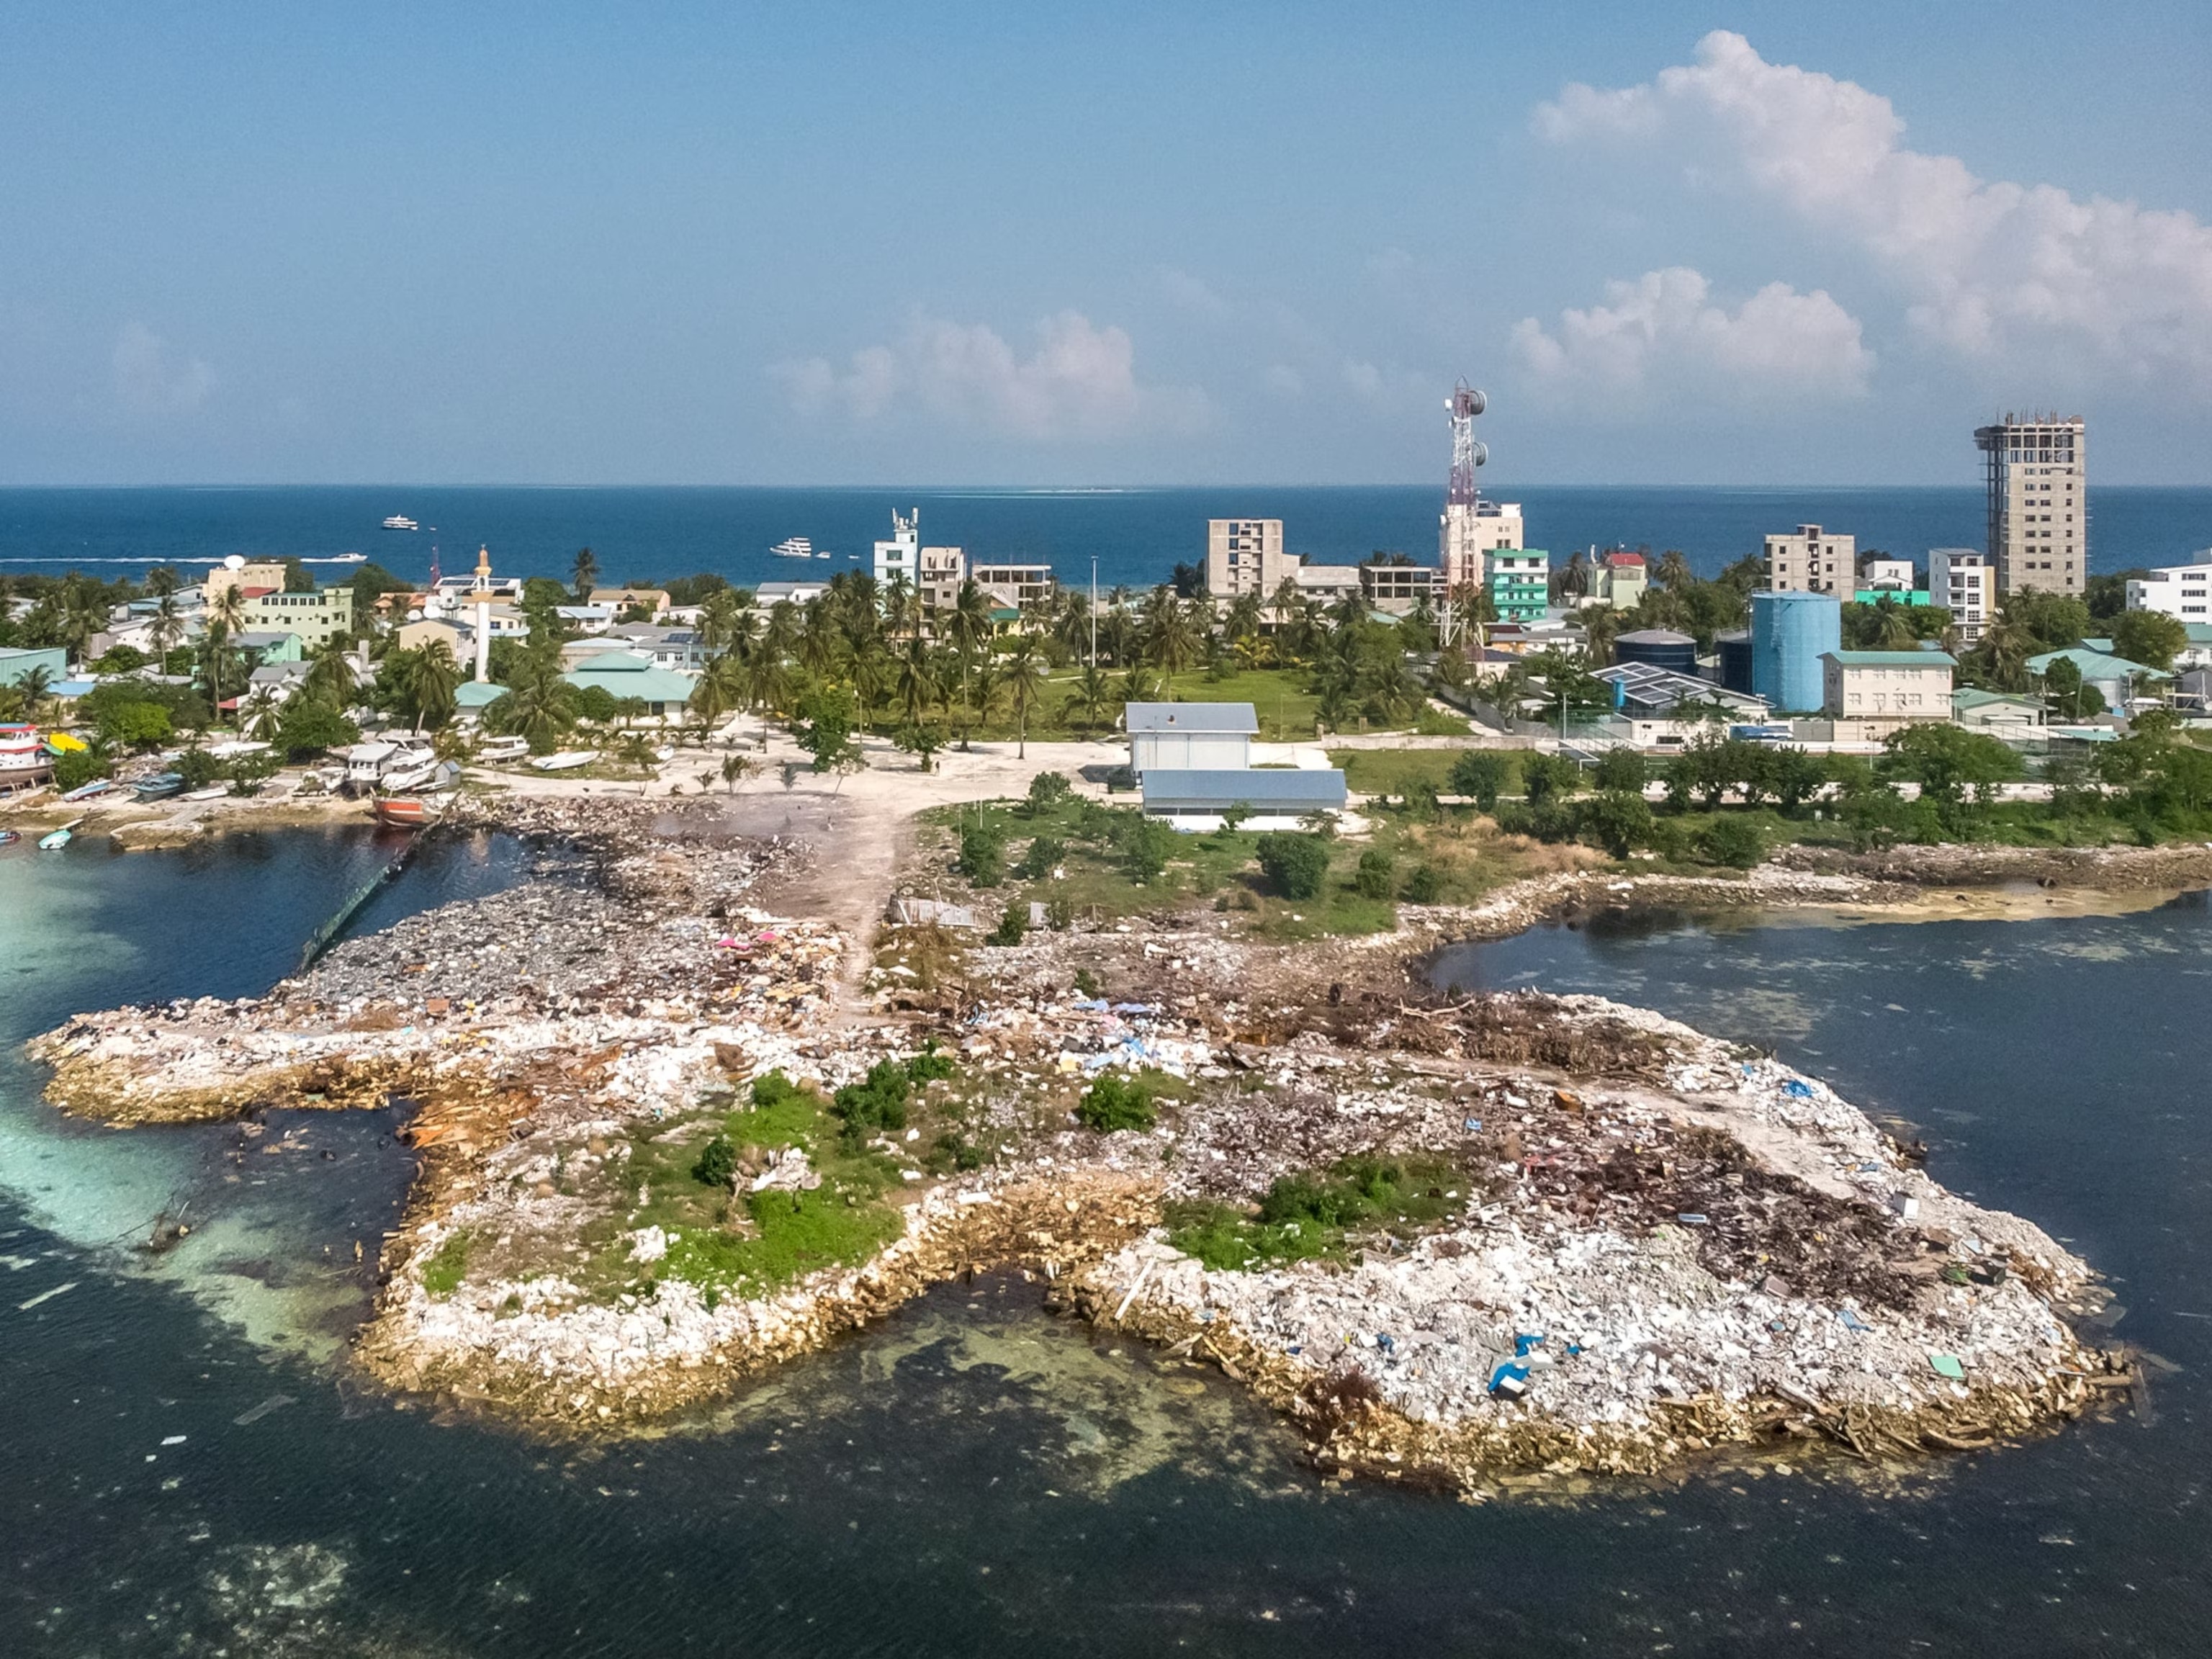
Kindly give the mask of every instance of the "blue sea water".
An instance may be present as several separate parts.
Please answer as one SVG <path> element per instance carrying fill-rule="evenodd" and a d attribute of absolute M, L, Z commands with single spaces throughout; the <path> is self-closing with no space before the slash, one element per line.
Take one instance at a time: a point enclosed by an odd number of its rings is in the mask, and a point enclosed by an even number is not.
<path fill-rule="evenodd" d="M 568 577 L 578 548 L 592 546 L 605 579 L 635 581 L 712 571 L 741 585 L 860 568 L 896 508 L 920 507 L 925 542 L 964 546 L 974 558 L 1047 561 L 1070 586 L 1088 582 L 1095 558 L 1101 588 L 1164 581 L 1176 562 L 1201 561 L 1209 517 L 1281 517 L 1289 549 L 1322 562 L 1352 562 L 1382 549 L 1434 559 L 1441 487 L 1273 487 L 1073 490 L 686 488 L 531 489 L 386 487 L 0 489 L 0 571 L 62 572 L 74 566 L 126 576 L 153 562 L 219 559 L 228 555 L 323 557 L 358 551 L 410 580 L 427 575 L 434 549 L 446 574 L 467 569 L 483 544 L 502 573 Z M 1931 546 L 1980 546 L 1985 536 L 1979 488 L 1821 489 L 1499 487 L 1492 494 L 1524 505 L 1529 543 L 1564 556 L 1595 544 L 1681 550 L 1701 574 L 1759 550 L 1764 533 L 1810 522 L 1857 536 L 1860 547 L 1923 558 Z M 2092 490 L 2090 548 L 2093 571 L 2175 562 L 2212 541 L 2212 488 L 2127 487 Z M 834 556 L 806 563 L 769 556 L 772 544 L 802 535 Z M 419 532 L 381 531 L 392 514 L 416 518 Z"/>

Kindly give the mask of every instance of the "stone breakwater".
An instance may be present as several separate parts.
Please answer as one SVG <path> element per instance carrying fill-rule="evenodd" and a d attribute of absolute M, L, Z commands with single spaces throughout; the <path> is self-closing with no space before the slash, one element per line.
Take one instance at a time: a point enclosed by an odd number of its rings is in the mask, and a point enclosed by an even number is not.
<path fill-rule="evenodd" d="M 960 1273 L 1012 1268 L 1047 1280 L 1054 1304 L 1221 1368 L 1290 1416 L 1323 1468 L 1477 1490 L 1547 1472 L 1653 1473 L 1719 1447 L 1819 1444 L 1873 1458 L 1981 1445 L 2076 1414 L 2126 1382 L 2123 1360 L 2078 1339 L 2071 1322 L 2100 1296 L 2088 1267 L 2027 1222 L 1952 1195 L 1825 1085 L 1656 1016 L 1595 999 L 1515 994 L 1440 1004 L 1331 979 L 1376 951 L 1288 950 L 1231 936 L 1210 918 L 1174 917 L 988 948 L 926 940 L 939 989 L 920 1002 L 893 958 L 924 931 L 890 930 L 866 1002 L 839 1004 L 854 940 L 771 911 L 774 882 L 805 849 L 719 836 L 710 805 L 673 816 L 595 802 L 525 826 L 547 836 L 531 884 L 349 942 L 264 998 L 88 1013 L 33 1043 L 58 1106 L 115 1123 L 409 1097 L 423 1167 L 404 1225 L 385 1245 L 377 1311 L 356 1343 L 362 1365 L 392 1387 L 471 1401 L 550 1428 L 599 1429 L 714 1398 L 744 1376 L 819 1347 Z M 669 1221 L 672 1189 L 696 1207 L 693 1152 L 722 1124 L 745 1121 L 750 1084 L 781 1073 L 812 1101 L 932 1046 L 942 1062 L 913 1099 L 911 1121 L 867 1139 L 886 1187 L 832 1200 L 814 1164 L 854 1146 L 760 1128 L 713 1224 Z M 1350 1218 L 1311 1255 L 1207 1267 L 1188 1228 L 1194 1209 L 1236 1222 L 1284 1183 L 1395 1158 L 1431 1182 L 1423 1218 Z M 756 1236 L 744 1200 L 779 1182 L 866 1244 L 748 1280 L 714 1266 Z M 1106 1071 L 1142 1079 L 1158 1099 L 1153 1126 L 1099 1134 L 1072 1110 Z"/>

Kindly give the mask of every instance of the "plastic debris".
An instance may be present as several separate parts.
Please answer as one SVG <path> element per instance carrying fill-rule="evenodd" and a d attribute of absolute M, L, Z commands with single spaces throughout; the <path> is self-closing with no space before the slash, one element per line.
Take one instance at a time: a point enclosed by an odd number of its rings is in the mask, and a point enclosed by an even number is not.
<path fill-rule="evenodd" d="M 1492 1370 L 1487 1390 L 1495 1398 L 1518 1399 L 1524 1395 L 1531 1368 L 1528 1364 L 1511 1362 L 1502 1362 Z"/>
<path fill-rule="evenodd" d="M 1930 1352 L 1929 1356 L 1929 1364 L 1938 1375 L 1954 1382 L 1963 1381 L 1965 1375 L 1963 1365 L 1959 1358 L 1948 1353 Z"/>

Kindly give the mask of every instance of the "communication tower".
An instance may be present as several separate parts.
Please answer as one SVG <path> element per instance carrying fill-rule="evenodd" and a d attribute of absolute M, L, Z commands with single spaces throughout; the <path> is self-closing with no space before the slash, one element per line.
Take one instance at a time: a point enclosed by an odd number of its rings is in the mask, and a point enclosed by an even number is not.
<path fill-rule="evenodd" d="M 1447 405 L 1452 439 L 1452 457 L 1446 508 L 1441 522 L 1440 554 L 1444 590 L 1439 618 L 1439 642 L 1446 649 L 1452 647 L 1460 631 L 1459 604 L 1468 590 L 1482 584 L 1484 559 L 1475 535 L 1480 498 L 1476 473 L 1487 461 L 1487 447 L 1474 437 L 1474 420 L 1486 410 L 1486 395 L 1459 379 Z"/>

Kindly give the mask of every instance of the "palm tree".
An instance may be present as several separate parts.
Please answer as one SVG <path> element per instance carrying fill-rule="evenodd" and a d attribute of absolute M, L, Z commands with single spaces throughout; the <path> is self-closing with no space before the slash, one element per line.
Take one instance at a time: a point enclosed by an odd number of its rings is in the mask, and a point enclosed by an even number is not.
<path fill-rule="evenodd" d="M 335 708 L 344 708 L 356 685 L 353 665 L 343 638 L 333 637 L 315 654 L 313 663 L 299 690 L 299 695 L 321 700 Z"/>
<path fill-rule="evenodd" d="M 959 663 L 963 711 L 971 707 L 968 689 L 974 662 L 988 644 L 991 635 L 990 605 L 981 591 L 972 580 L 963 582 L 947 625 L 947 633 Z M 963 752 L 969 749 L 969 731 L 963 727 L 960 745 Z"/>
<path fill-rule="evenodd" d="M 444 726 L 453 716 L 462 672 L 447 641 L 434 639 L 407 654 L 400 674 L 400 692 L 415 710 L 415 731 L 420 734 L 426 723 L 434 728 Z"/>
<path fill-rule="evenodd" d="M 895 691 L 902 720 L 907 726 L 920 726 L 925 719 L 929 708 L 941 695 L 936 659 L 918 632 L 908 641 L 906 651 L 902 654 Z"/>
<path fill-rule="evenodd" d="M 1039 658 L 1036 641 L 1027 634 L 1016 637 L 1000 664 L 999 682 L 1012 707 L 1018 726 L 1018 758 L 1025 758 L 1026 725 L 1028 715 L 1045 683 L 1044 666 Z"/>
<path fill-rule="evenodd" d="M 208 599 L 204 608 L 207 621 L 210 623 L 221 623 L 227 633 L 234 634 L 241 629 L 245 617 L 246 599 L 240 584 L 234 582 L 224 586 L 222 591 Z"/>
<path fill-rule="evenodd" d="M 506 692 L 486 710 L 487 722 L 504 732 L 526 738 L 533 750 L 548 750 L 574 725 L 577 717 L 576 689 L 561 677 L 557 664 L 538 656 L 526 658 L 521 669 Z"/>
<path fill-rule="evenodd" d="M 242 735 L 252 736 L 273 730 L 281 718 L 282 703 L 272 687 L 264 684 L 253 688 L 242 702 L 240 710 L 239 727 Z"/>
<path fill-rule="evenodd" d="M 726 785 L 726 792 L 733 795 L 737 787 L 750 769 L 750 763 L 742 755 L 732 754 L 724 758 L 720 766 L 720 775 Z"/>
<path fill-rule="evenodd" d="M 688 706 L 709 728 L 717 725 L 741 703 L 745 695 L 747 682 L 744 661 L 732 651 L 725 650 L 711 659 L 697 681 L 688 701 Z"/>
<path fill-rule="evenodd" d="M 597 583 L 600 568 L 592 550 L 586 545 L 575 555 L 572 568 L 574 592 L 578 605 L 587 603 Z"/>
<path fill-rule="evenodd" d="M 1095 731 L 1101 722 L 1104 710 L 1113 700 L 1112 686 L 1104 671 L 1094 665 L 1086 665 L 1081 669 L 1073 683 L 1066 707 L 1070 713 L 1081 712 L 1086 731 Z"/>
<path fill-rule="evenodd" d="M 1678 590 L 1686 586 L 1693 577 L 1684 555 L 1678 550 L 1669 549 L 1662 554 L 1653 574 L 1654 582 L 1658 586 L 1670 590 Z"/>
<path fill-rule="evenodd" d="M 149 629 L 149 635 L 164 667 L 168 655 L 182 641 L 186 629 L 172 590 L 159 595 L 154 617 Z"/>
<path fill-rule="evenodd" d="M 904 570 L 892 572 L 882 586 L 881 593 L 884 619 L 888 630 L 895 636 L 903 635 L 911 627 L 919 629 L 919 599 L 913 584 Z"/>

